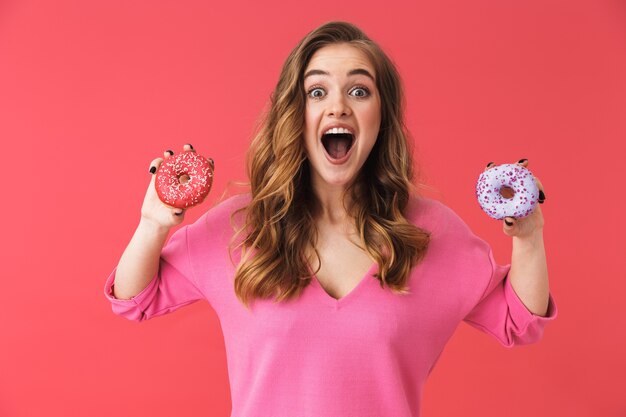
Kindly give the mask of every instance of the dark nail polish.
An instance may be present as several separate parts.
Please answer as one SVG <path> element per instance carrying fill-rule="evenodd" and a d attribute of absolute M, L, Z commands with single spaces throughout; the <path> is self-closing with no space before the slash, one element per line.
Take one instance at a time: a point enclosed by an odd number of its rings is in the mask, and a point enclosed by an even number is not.
<path fill-rule="evenodd" d="M 505 221 L 506 225 L 508 226 L 512 226 L 513 224 L 513 223 L 506 220 Z"/>
<path fill-rule="evenodd" d="M 190 148 L 191 149 L 193 150 L 194 149 L 192 145 L 191 144 L 187 144 Z"/>
<path fill-rule="evenodd" d="M 490 162 L 487 164 L 487 168 L 488 167 L 493 164 L 494 164 L 494 162 Z"/>
<path fill-rule="evenodd" d="M 545 200 L 546 198 L 544 192 L 541 190 L 539 190 L 539 200 Z"/>
<path fill-rule="evenodd" d="M 521 164 L 527 161 L 527 159 L 521 159 L 517 162 Z"/>
<path fill-rule="evenodd" d="M 156 167 L 154 166 L 152 166 L 149 171 L 150 171 L 151 174 L 154 174 L 156 171 Z"/>
<path fill-rule="evenodd" d="M 174 152 L 171 150 L 170 150 L 165 151 L 171 154 L 169 155 L 174 155 Z"/>

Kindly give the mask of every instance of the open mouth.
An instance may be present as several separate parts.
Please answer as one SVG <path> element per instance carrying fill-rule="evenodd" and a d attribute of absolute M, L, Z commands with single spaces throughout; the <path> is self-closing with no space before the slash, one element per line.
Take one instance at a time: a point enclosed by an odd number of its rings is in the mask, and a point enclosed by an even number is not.
<path fill-rule="evenodd" d="M 332 159 L 339 160 L 345 157 L 348 153 L 352 146 L 354 142 L 354 135 L 347 133 L 338 133 L 334 134 L 330 133 L 331 134 L 324 134 L 322 137 L 322 143 L 328 154 Z"/>

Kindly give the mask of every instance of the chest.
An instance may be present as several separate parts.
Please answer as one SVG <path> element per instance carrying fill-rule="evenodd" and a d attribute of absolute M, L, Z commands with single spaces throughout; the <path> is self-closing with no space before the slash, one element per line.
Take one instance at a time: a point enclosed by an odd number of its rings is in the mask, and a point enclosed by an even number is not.
<path fill-rule="evenodd" d="M 336 233 L 321 233 L 316 246 L 318 257 L 309 257 L 311 267 L 315 273 L 315 277 L 326 293 L 334 299 L 341 299 L 355 289 L 364 278 L 375 262 L 364 248 L 352 237 Z"/>

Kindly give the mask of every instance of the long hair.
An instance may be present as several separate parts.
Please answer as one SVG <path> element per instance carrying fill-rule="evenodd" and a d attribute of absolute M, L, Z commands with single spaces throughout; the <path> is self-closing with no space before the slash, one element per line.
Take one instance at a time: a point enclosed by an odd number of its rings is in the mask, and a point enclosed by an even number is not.
<path fill-rule="evenodd" d="M 429 241 L 429 233 L 411 224 L 404 215 L 413 187 L 413 165 L 407 130 L 404 121 L 404 98 L 400 77 L 394 65 L 382 50 L 358 28 L 350 23 L 334 21 L 322 25 L 305 36 L 291 52 L 283 65 L 278 82 L 271 96 L 270 105 L 256 131 L 247 155 L 247 165 L 251 195 L 249 204 L 232 213 L 231 220 L 238 213 L 245 211 L 245 220 L 234 236 L 244 235 L 238 245 L 242 255 L 236 270 L 234 284 L 236 295 L 247 309 L 252 299 L 274 297 L 277 302 L 298 297 L 313 276 L 306 255 L 307 248 L 315 248 L 317 234 L 313 214 L 318 203 L 312 189 L 303 133 L 306 102 L 303 84 L 304 71 L 314 53 L 322 47 L 337 43 L 346 43 L 364 52 L 375 68 L 377 86 L 381 100 L 381 124 L 376 142 L 356 179 L 346 191 L 352 197 L 347 212 L 353 218 L 365 249 L 379 266 L 376 276 L 383 288 L 385 284 L 395 293 L 406 294 L 410 269 L 424 257 Z M 320 268 L 319 253 L 315 250 Z"/>

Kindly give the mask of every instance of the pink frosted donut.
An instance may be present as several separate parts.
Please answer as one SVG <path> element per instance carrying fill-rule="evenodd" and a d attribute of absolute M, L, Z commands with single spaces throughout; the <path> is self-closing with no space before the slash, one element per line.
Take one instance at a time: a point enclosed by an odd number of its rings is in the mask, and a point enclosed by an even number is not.
<path fill-rule="evenodd" d="M 169 157 L 162 162 L 156 174 L 155 186 L 159 199 L 165 204 L 172 207 L 185 209 L 201 203 L 209 193 L 212 185 L 214 166 L 212 160 L 207 159 L 193 151 L 189 150 L 173 156 Z"/>
<path fill-rule="evenodd" d="M 479 177 L 476 186 L 476 197 L 482 209 L 491 217 L 498 220 L 504 219 L 505 217 L 522 218 L 528 216 L 535 208 L 537 204 L 539 196 L 539 190 L 531 173 L 527 168 L 517 164 L 504 164 L 486 170 Z M 502 187 L 508 187 L 512 189 L 515 194 L 510 198 L 504 197 L 501 193 Z"/>

